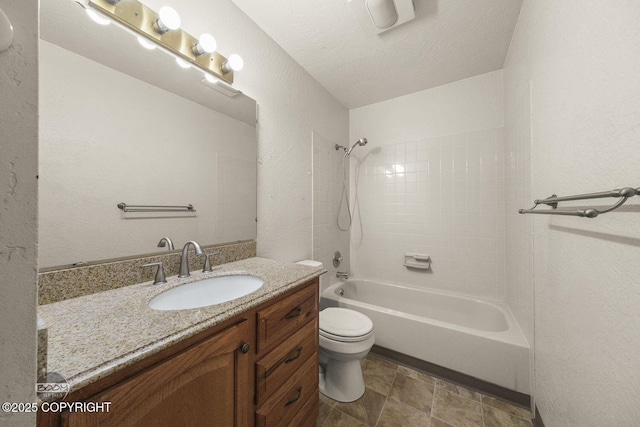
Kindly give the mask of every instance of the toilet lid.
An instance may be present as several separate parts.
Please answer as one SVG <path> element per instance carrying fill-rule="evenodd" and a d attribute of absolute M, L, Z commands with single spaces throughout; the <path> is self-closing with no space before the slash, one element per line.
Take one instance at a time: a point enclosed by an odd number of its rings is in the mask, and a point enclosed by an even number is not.
<path fill-rule="evenodd" d="M 349 338 L 362 337 L 370 334 L 373 329 L 373 323 L 370 318 L 363 314 L 353 310 L 342 308 L 331 307 L 323 310 L 320 313 L 319 325 L 320 333 L 329 337 L 333 336 L 338 337 Z"/>

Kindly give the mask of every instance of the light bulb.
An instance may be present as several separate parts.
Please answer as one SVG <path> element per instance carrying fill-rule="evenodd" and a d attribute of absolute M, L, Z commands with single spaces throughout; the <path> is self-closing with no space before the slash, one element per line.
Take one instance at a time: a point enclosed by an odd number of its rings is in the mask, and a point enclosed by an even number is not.
<path fill-rule="evenodd" d="M 156 21 L 154 25 L 154 29 L 160 34 L 164 34 L 170 30 L 175 30 L 179 28 L 181 24 L 181 20 L 179 14 L 172 8 L 168 6 L 164 6 L 160 8 L 159 17 Z"/>
<path fill-rule="evenodd" d="M 215 38 L 211 35 L 207 33 L 203 33 L 199 38 L 198 42 L 193 45 L 192 51 L 197 57 L 206 53 L 212 53 L 216 51 L 217 45 Z"/>
<path fill-rule="evenodd" d="M 140 45 L 147 49 L 152 50 L 156 49 L 157 46 L 156 45 L 145 38 L 139 35 L 137 39 Z"/>
<path fill-rule="evenodd" d="M 187 69 L 191 67 L 191 64 L 183 59 L 181 58 L 176 58 L 176 63 L 182 68 Z"/>
<path fill-rule="evenodd" d="M 239 55 L 235 54 L 231 54 L 228 59 L 223 65 L 222 69 L 224 73 L 228 73 L 232 71 L 239 71 L 243 68 L 244 64 L 243 60 Z"/>
<path fill-rule="evenodd" d="M 87 14 L 90 18 L 91 20 L 100 25 L 104 26 L 109 25 L 111 21 L 103 16 L 99 15 L 98 13 L 91 9 L 85 9 Z"/>

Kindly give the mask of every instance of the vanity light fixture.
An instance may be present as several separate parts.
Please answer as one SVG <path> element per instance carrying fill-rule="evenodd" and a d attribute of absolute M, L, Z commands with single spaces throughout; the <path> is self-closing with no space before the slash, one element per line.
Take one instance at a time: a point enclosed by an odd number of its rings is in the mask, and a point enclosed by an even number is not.
<path fill-rule="evenodd" d="M 220 92 L 236 94 L 240 92 L 228 85 L 233 83 L 234 73 L 242 69 L 244 65 L 242 58 L 236 54 L 230 55 L 228 59 L 216 52 L 217 46 L 216 40 L 212 35 L 204 33 L 197 38 L 181 29 L 181 20 L 179 14 L 169 6 L 163 6 L 157 13 L 137 0 L 74 0 L 86 9 L 88 14 L 112 21 L 126 30 L 138 36 L 138 42 L 147 49 L 159 48 L 175 57 L 179 65 L 184 68 L 194 67 L 210 77 L 206 84 L 217 86 L 224 83 L 225 87 Z"/>
<path fill-rule="evenodd" d="M 214 37 L 207 33 L 203 33 L 199 38 L 197 43 L 192 46 L 192 51 L 195 56 L 199 56 L 208 53 L 212 53 L 216 51 L 217 47 L 217 43 Z"/>
<path fill-rule="evenodd" d="M 160 8 L 159 15 L 155 22 L 153 26 L 155 31 L 159 34 L 164 34 L 171 30 L 177 30 L 181 24 L 181 20 L 179 14 L 172 8 L 168 6 L 164 6 Z"/>
<path fill-rule="evenodd" d="M 235 54 L 231 54 L 229 58 L 222 66 L 222 72 L 227 73 L 234 71 L 241 71 L 244 65 L 243 59 L 239 55 Z"/>

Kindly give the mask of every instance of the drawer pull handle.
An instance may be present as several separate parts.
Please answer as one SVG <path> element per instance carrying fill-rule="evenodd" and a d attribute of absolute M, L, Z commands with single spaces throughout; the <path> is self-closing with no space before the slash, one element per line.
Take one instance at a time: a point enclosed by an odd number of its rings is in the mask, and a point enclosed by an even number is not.
<path fill-rule="evenodd" d="M 302 309 L 301 307 L 297 307 L 297 308 L 293 310 L 285 316 L 285 319 L 291 319 L 300 316 L 302 313 Z"/>
<path fill-rule="evenodd" d="M 250 344 L 248 343 L 246 343 L 242 345 L 240 349 L 241 353 L 245 354 L 249 352 L 250 348 Z"/>
<path fill-rule="evenodd" d="M 293 356 L 289 357 L 283 361 L 284 360 L 281 360 L 276 364 L 266 371 L 264 377 L 266 378 L 277 369 L 285 364 L 287 364 L 299 358 L 301 354 L 303 348 L 304 347 L 300 346 L 297 349 L 297 354 Z"/>
<path fill-rule="evenodd" d="M 303 347 L 301 346 L 300 345 L 297 349 L 297 351 L 296 355 L 293 356 L 288 358 L 283 362 L 286 364 L 287 364 L 294 361 L 300 357 L 302 352 Z"/>
<path fill-rule="evenodd" d="M 297 390 L 297 394 L 295 398 L 292 399 L 287 401 L 284 406 L 288 406 L 296 402 L 301 396 L 302 386 L 299 386 Z"/>

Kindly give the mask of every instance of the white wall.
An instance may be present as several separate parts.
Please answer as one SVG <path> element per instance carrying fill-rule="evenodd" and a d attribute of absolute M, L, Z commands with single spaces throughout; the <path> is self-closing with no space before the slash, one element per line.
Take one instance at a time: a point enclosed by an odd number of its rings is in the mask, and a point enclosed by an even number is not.
<path fill-rule="evenodd" d="M 519 94 L 526 94 L 530 84 L 531 176 L 533 198 L 584 193 L 638 185 L 640 125 L 640 33 L 638 27 L 640 3 L 632 1 L 611 2 L 568 0 L 560 1 L 525 1 L 505 66 L 506 111 L 519 110 L 521 119 L 507 117 L 507 137 L 527 134 L 529 125 Z M 640 420 L 640 271 L 637 266 L 640 253 L 639 202 L 632 199 L 627 207 L 591 220 L 572 217 L 533 217 L 533 263 L 535 306 L 535 356 L 536 402 L 546 426 L 633 426 Z M 517 149 L 526 150 L 526 136 L 523 140 L 507 143 Z M 525 161 L 516 173 L 526 182 L 528 173 Z M 522 241 L 527 242 L 525 224 L 515 226 L 522 234 Z M 516 257 L 524 259 L 526 249 Z"/>
<path fill-rule="evenodd" d="M 366 136 L 370 144 L 354 149 L 352 169 L 359 163 L 359 220 L 362 224 L 362 234 L 357 222 L 351 233 L 351 271 L 356 276 L 409 284 L 487 298 L 502 299 L 505 293 L 504 238 L 503 93 L 501 70 L 350 111 L 350 141 Z M 431 272 L 409 270 L 403 266 L 405 252 L 415 252 L 429 254 L 433 260 Z M 355 194 L 352 180 L 352 199 Z"/>
<path fill-rule="evenodd" d="M 349 193 L 349 181 L 346 185 L 346 196 L 343 196 L 343 150 L 335 151 L 335 144 L 345 145 L 345 141 L 335 142 L 314 131 L 313 139 L 313 259 L 323 262 L 327 273 L 320 277 L 320 287 L 321 292 L 337 280 L 336 271 L 349 271 L 349 240 L 350 232 L 340 230 L 337 225 L 336 218 L 340 213 L 340 228 L 346 229 L 349 223 L 347 207 L 345 200 Z M 335 251 L 341 251 L 343 260 L 337 268 L 332 265 Z M 348 181 L 348 163 L 345 164 Z"/>
<path fill-rule="evenodd" d="M 190 240 L 211 244 L 256 238 L 256 167 L 257 141 L 255 128 L 42 40 L 40 47 L 40 172 L 39 265 L 45 267 L 155 252 L 159 238 L 168 235 L 178 248 Z M 194 205 L 197 213 L 124 213 L 115 206 L 120 202 L 136 205 Z"/>
<path fill-rule="evenodd" d="M 0 53 L 0 268 L 2 295 L 0 299 L 0 402 L 35 402 L 36 352 L 36 305 L 37 301 L 36 284 L 37 262 L 37 162 L 38 154 L 37 125 L 38 79 L 37 70 L 38 2 L 33 0 L 0 0 L 0 7 L 11 21 L 15 31 L 15 40 L 9 50 Z M 35 425 L 35 414 L 15 414 L 2 411 L 0 415 L 0 424 L 18 427 Z"/>

